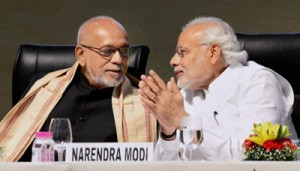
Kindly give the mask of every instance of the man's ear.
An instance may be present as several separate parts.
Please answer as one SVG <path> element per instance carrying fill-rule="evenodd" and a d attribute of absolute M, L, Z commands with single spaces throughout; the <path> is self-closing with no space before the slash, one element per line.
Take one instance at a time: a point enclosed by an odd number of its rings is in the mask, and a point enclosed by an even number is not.
<path fill-rule="evenodd" d="M 75 48 L 75 55 L 77 59 L 77 60 L 81 66 L 85 66 L 86 61 L 85 60 L 85 53 L 81 46 L 77 45 Z"/>
<path fill-rule="evenodd" d="M 221 45 L 218 43 L 211 43 L 210 48 L 209 46 L 210 58 L 211 64 L 216 64 L 217 62 L 221 57 Z"/>

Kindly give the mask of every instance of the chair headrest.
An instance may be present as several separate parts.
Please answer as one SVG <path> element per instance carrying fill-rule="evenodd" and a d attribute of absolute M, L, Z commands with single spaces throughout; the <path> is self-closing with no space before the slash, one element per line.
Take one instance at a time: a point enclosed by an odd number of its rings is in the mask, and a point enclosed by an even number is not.
<path fill-rule="evenodd" d="M 249 56 L 249 60 L 257 61 L 256 62 L 272 69 L 287 79 L 293 87 L 295 94 L 300 94 L 300 84 L 297 74 L 300 73 L 300 33 L 264 33 L 256 34 L 236 33 L 237 37 L 243 48 L 248 52 Z"/>

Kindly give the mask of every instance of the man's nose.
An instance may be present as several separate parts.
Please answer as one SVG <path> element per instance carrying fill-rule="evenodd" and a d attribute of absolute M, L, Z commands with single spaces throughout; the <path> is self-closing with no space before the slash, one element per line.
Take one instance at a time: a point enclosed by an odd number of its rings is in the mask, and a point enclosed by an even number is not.
<path fill-rule="evenodd" d="M 170 61 L 170 65 L 173 67 L 177 66 L 179 62 L 179 58 L 180 59 L 178 54 L 176 52 L 171 59 Z"/>
<path fill-rule="evenodd" d="M 116 63 L 122 63 L 124 59 L 122 57 L 119 51 L 117 50 L 116 50 L 111 59 L 111 62 Z"/>

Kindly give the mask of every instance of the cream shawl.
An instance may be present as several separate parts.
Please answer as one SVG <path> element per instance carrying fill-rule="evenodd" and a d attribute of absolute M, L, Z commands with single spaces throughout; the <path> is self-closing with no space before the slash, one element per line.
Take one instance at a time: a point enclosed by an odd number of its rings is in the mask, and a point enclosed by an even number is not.
<path fill-rule="evenodd" d="M 78 61 L 70 68 L 50 73 L 35 83 L 23 99 L 18 102 L 9 112 L 0 123 L 0 147 L 2 147 L 3 156 L 0 161 L 17 161 L 23 154 L 33 140 L 36 132 L 41 129 L 43 124 L 54 107 L 60 99 L 63 93 L 72 80 L 78 67 Z M 156 141 L 156 121 L 153 116 L 145 112 L 139 101 L 137 88 L 131 87 L 131 82 L 126 78 L 121 85 L 114 89 L 112 99 L 113 110 L 117 133 L 118 142 L 152 142 Z"/>

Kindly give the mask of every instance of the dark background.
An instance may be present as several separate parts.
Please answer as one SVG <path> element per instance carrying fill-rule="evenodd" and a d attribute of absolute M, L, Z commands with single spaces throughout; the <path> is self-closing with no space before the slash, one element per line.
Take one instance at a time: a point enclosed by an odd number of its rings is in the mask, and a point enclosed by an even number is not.
<path fill-rule="evenodd" d="M 8 1 L 0 0 L 0 72 L 0 119 L 8 112 L 11 107 L 11 88 L 12 72 L 15 58 L 19 45 L 25 43 L 48 44 L 75 44 L 76 40 L 78 27 L 88 18 L 98 15 L 106 15 L 111 16 L 124 25 L 129 34 L 129 40 L 131 44 L 144 44 L 150 46 L 150 53 L 147 70 L 152 69 L 156 70 L 166 81 L 172 76 L 172 69 L 169 65 L 169 61 L 174 52 L 178 36 L 181 30 L 181 27 L 196 16 L 215 16 L 223 19 L 233 26 L 236 32 L 246 32 L 250 33 L 265 32 L 299 32 L 300 26 L 299 18 L 300 14 L 300 1 L 296 0 L 238 0 L 148 0 L 84 0 L 80 1 L 74 0 L 6 0 Z"/>

